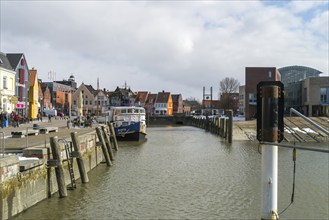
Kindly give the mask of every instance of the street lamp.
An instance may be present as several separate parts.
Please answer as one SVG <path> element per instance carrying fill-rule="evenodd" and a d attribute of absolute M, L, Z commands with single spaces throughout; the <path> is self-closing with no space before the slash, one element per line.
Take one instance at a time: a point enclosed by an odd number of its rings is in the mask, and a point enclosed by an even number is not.
<path fill-rule="evenodd" d="M 67 127 L 70 128 L 72 127 L 71 114 L 71 110 L 72 96 L 72 88 L 69 88 L 69 99 L 70 97 L 69 104 L 69 119 L 67 123 Z"/>
<path fill-rule="evenodd" d="M 27 100 L 28 102 L 28 97 L 29 85 L 29 81 L 25 80 L 25 110 L 24 115 L 25 119 L 27 116 L 27 102 L 28 104 Z"/>

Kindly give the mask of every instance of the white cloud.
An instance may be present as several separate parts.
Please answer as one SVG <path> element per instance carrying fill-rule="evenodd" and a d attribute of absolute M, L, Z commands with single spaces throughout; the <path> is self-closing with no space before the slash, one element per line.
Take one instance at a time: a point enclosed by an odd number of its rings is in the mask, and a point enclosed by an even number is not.
<path fill-rule="evenodd" d="M 323 6 L 329 8 L 327 7 L 328 3 L 329 2 L 322 0 L 323 1 L 319 0 L 321 1 L 289 1 L 288 6 L 289 10 L 293 12 L 294 13 L 303 13 L 312 10 L 316 9 Z"/>
<path fill-rule="evenodd" d="M 257 1 L 211 1 L 207 2 L 163 1 L 102 1 L 16 2 L 1 2 L 1 52 L 22 52 L 26 55 L 29 66 L 38 69 L 40 78 L 47 81 L 47 72 L 53 69 L 57 74 L 57 79 L 67 78 L 73 73 L 78 81 L 96 86 L 98 76 L 101 86 L 111 90 L 127 81 L 133 90 L 147 90 L 154 92 L 165 90 L 183 94 L 184 98 L 193 97 L 202 98 L 202 86 L 213 87 L 215 94 L 220 80 L 227 76 L 232 76 L 244 84 L 245 66 L 274 66 L 279 68 L 288 65 L 303 65 L 312 67 L 328 73 L 328 10 L 323 10 L 323 5 L 310 4 L 298 1 L 281 6 L 265 5 Z M 305 13 L 309 13 L 309 19 L 304 20 Z"/>

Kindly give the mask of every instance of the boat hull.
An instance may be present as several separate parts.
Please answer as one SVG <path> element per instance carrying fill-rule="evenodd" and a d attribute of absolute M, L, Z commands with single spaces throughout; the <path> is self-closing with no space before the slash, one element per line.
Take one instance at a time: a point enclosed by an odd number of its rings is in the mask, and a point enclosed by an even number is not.
<path fill-rule="evenodd" d="M 123 126 L 117 127 L 114 128 L 117 140 L 120 141 L 142 141 L 146 140 L 146 133 L 141 131 L 146 129 L 141 129 L 141 125 L 142 126 L 140 122 L 136 122 L 127 126 Z"/>
<path fill-rule="evenodd" d="M 120 141 L 139 141 L 137 142 L 145 141 L 146 139 L 146 133 L 136 132 L 132 133 L 130 133 L 123 136 L 121 135 L 116 135 L 117 140 Z"/>

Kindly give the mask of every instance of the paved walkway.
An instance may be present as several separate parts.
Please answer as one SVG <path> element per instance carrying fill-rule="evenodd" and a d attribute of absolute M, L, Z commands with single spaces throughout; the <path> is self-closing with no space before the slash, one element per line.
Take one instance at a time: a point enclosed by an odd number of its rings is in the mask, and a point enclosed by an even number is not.
<path fill-rule="evenodd" d="M 71 127 L 73 128 L 68 129 L 67 124 L 67 120 L 54 119 L 50 122 L 48 122 L 48 118 L 44 117 L 42 122 L 40 121 L 34 121 L 30 123 L 22 124 L 18 127 L 11 127 L 0 128 L 0 132 L 3 132 L 5 139 L 3 139 L 1 133 L 0 144 L 0 153 L 4 145 L 5 152 L 19 152 L 23 149 L 27 147 L 35 146 L 45 144 L 43 143 L 49 144 L 50 137 L 57 136 L 60 138 L 66 138 L 70 137 L 71 132 L 77 132 L 79 136 L 79 134 L 83 134 L 88 133 L 95 130 L 96 126 L 85 128 Z M 33 130 L 33 124 L 38 124 L 41 128 L 43 127 L 47 128 L 48 127 L 58 127 L 58 132 L 51 132 L 47 134 L 30 135 L 25 137 L 19 138 L 13 138 L 10 132 L 17 131 L 22 131 L 24 132 Z"/>

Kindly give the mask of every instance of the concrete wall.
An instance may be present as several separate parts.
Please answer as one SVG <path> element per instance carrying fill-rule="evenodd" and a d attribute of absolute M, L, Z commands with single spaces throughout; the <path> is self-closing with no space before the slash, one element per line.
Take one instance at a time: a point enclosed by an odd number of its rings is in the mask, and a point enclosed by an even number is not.
<path fill-rule="evenodd" d="M 8 156 L 0 159 L 0 173 L 1 177 L 0 186 L 0 219 L 7 219 L 17 214 L 43 200 L 48 198 L 49 187 L 52 195 L 58 191 L 57 182 L 55 172 L 55 168 L 51 168 L 50 177 L 50 187 L 47 183 L 47 173 L 46 160 L 42 159 L 43 163 L 38 164 L 38 166 L 22 171 L 20 171 L 20 164 L 18 158 L 14 156 Z M 85 168 L 87 172 L 95 167 L 103 161 L 103 155 L 101 147 L 96 147 L 96 142 L 98 140 L 94 131 L 85 135 L 79 136 L 81 153 L 84 161 Z M 24 150 L 24 155 L 37 156 L 44 159 L 47 155 L 44 154 L 46 148 L 44 146 L 36 146 L 32 148 L 28 148 Z M 63 162 L 65 181 L 66 185 L 70 184 L 70 177 L 68 171 L 67 162 L 64 160 Z M 74 161 L 74 173 L 76 179 L 80 178 L 75 158 Z M 62 153 L 64 159 L 66 154 Z M 72 141 L 69 138 L 68 141 Z"/>
<path fill-rule="evenodd" d="M 324 88 L 329 87 L 329 77 L 312 77 L 306 79 L 302 81 L 302 105 L 304 108 L 304 114 L 310 117 L 313 116 L 317 116 L 321 113 L 319 112 L 320 108 L 323 108 L 322 112 L 321 116 L 322 115 L 328 111 L 329 111 L 328 106 L 322 105 L 324 106 L 321 106 L 320 97 L 320 90 L 322 86 Z"/>

